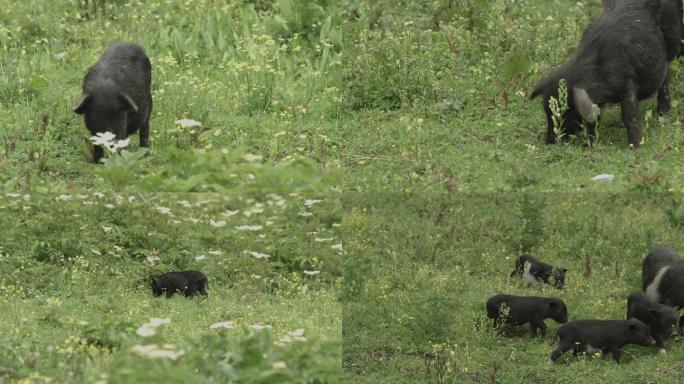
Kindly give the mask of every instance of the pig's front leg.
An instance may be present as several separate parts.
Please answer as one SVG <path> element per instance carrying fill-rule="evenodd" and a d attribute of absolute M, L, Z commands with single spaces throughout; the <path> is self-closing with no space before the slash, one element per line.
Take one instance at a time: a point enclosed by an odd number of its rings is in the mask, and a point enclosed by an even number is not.
<path fill-rule="evenodd" d="M 632 144 L 634 148 L 638 148 L 641 144 L 642 139 L 637 119 L 638 109 L 638 101 L 635 83 L 630 80 L 627 85 L 627 91 L 625 96 L 621 103 L 621 114 L 624 125 L 628 132 L 629 143 Z"/>

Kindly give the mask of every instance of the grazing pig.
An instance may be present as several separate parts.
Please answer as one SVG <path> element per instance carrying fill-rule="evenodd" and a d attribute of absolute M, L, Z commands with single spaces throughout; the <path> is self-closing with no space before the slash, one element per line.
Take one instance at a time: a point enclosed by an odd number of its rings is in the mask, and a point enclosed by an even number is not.
<path fill-rule="evenodd" d="M 165 292 L 167 298 L 171 298 L 174 293 L 178 292 L 188 297 L 193 297 L 198 292 L 202 294 L 205 298 L 209 298 L 206 290 L 207 284 L 207 278 L 202 272 L 192 271 L 185 271 L 181 272 L 169 272 L 152 279 L 152 292 L 156 298 Z"/>
<path fill-rule="evenodd" d="M 527 254 L 524 254 L 517 259 L 513 272 L 511 272 L 510 277 L 518 275 L 530 283 L 543 283 L 550 284 L 559 289 L 564 287 L 565 274 L 568 269 L 560 267 L 555 267 L 549 264 L 540 261 L 531 255 Z"/>
<path fill-rule="evenodd" d="M 107 49 L 96 64 L 89 68 L 83 82 L 82 94 L 73 110 L 78 114 L 83 114 L 86 126 L 92 135 L 102 132 L 110 132 L 116 135 L 116 140 L 125 140 L 130 134 L 139 130 L 140 147 L 148 147 L 149 127 L 149 118 L 152 110 L 151 85 L 151 64 L 142 47 L 136 44 L 125 42 L 116 42 Z M 93 162 L 98 163 L 103 155 L 103 149 L 97 144 L 93 153 Z"/>
<path fill-rule="evenodd" d="M 640 320 L 649 326 L 651 331 L 651 335 L 656 342 L 656 346 L 659 348 L 660 353 L 667 353 L 661 338 L 662 335 L 673 336 L 678 333 L 678 318 L 676 309 L 672 307 L 657 303 L 651 300 L 644 294 L 637 292 L 630 295 L 627 302 L 627 319 L 634 318 Z"/>
<path fill-rule="evenodd" d="M 603 359 L 610 352 L 615 361 L 619 363 L 622 347 L 627 344 L 651 345 L 655 344 L 655 340 L 651 337 L 649 326 L 637 319 L 627 320 L 577 320 L 571 321 L 561 326 L 558 331 L 559 345 L 550 355 L 549 363 L 554 363 L 563 353 L 572 349 L 574 355 L 583 352 L 593 353 L 601 350 Z"/>
<path fill-rule="evenodd" d="M 543 319 L 550 318 L 559 323 L 565 323 L 567 320 L 567 308 L 565 304 L 562 300 L 557 298 L 535 297 L 504 295 L 497 295 L 487 300 L 486 305 L 487 316 L 492 319 L 494 327 L 497 328 L 502 322 L 514 325 L 521 325 L 529 322 L 531 325 L 532 336 L 537 336 L 537 329 L 540 329 L 542 338 L 546 332 L 546 326 Z M 501 307 L 505 305 L 506 309 Z"/>
<path fill-rule="evenodd" d="M 603 14 L 586 29 L 576 52 L 569 61 L 539 83 L 531 93 L 530 99 L 543 95 L 543 107 L 547 117 L 546 143 L 554 143 L 558 140 L 554 127 L 554 116 L 549 104 L 551 97 L 558 99 L 560 79 L 564 79 L 567 86 L 567 109 L 561 117 L 562 121 L 560 128 L 564 133 L 573 134 L 580 131 L 582 124 L 586 124 L 589 141 L 593 143 L 599 108 L 610 103 L 620 103 L 623 122 L 628 132 L 629 143 L 638 148 L 643 141 L 637 120 L 638 102 L 659 91 L 658 110 L 663 111 L 669 108 L 665 84 L 667 78 L 669 50 L 660 27 L 661 4 L 659 0 L 620 0 L 607 7 Z"/>
<path fill-rule="evenodd" d="M 684 259 L 678 256 L 672 248 L 664 246 L 659 246 L 650 251 L 644 260 L 642 268 L 643 289 L 646 295 L 655 302 L 679 308 L 684 307 Z"/>

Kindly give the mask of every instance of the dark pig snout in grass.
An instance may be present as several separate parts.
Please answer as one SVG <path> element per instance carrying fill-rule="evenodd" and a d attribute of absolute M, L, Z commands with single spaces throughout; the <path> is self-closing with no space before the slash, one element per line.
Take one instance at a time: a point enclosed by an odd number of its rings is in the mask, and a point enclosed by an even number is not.
<path fill-rule="evenodd" d="M 554 115 L 549 104 L 551 98 L 558 100 L 560 79 L 564 79 L 567 86 L 567 109 L 562 116 L 561 131 L 565 134 L 574 134 L 581 131 L 582 125 L 586 126 L 589 141 L 594 142 L 599 109 L 607 104 L 620 103 L 622 121 L 627 130 L 629 143 L 638 148 L 642 143 L 642 136 L 637 119 L 639 101 L 648 98 L 658 91 L 658 111 L 669 110 L 669 98 L 666 87 L 669 51 L 660 24 L 662 8 L 659 0 L 621 0 L 607 6 L 603 14 L 586 29 L 575 53 L 567 62 L 538 84 L 531 93 L 531 100 L 541 95 L 547 119 L 546 143 L 556 143 L 558 139 L 554 126 Z"/>
<path fill-rule="evenodd" d="M 653 301 L 680 309 L 684 306 L 684 259 L 678 256 L 673 248 L 666 246 L 658 246 L 651 250 L 644 260 L 642 267 L 643 290 L 648 297 Z"/>
<path fill-rule="evenodd" d="M 92 136 L 102 132 L 110 132 L 115 134 L 117 140 L 124 140 L 131 134 L 139 130 L 140 147 L 149 147 L 149 119 L 152 108 L 151 85 L 151 64 L 142 47 L 136 44 L 125 42 L 116 42 L 107 49 L 95 65 L 89 68 L 83 81 L 82 94 L 74 107 L 74 112 L 84 115 L 85 124 Z M 93 162 L 98 163 L 103 155 L 103 150 L 100 145 L 95 145 L 93 155 Z"/>
<path fill-rule="evenodd" d="M 517 275 L 523 278 L 530 283 L 542 283 L 550 284 L 559 289 L 563 289 L 565 282 L 565 275 L 568 270 L 565 268 L 551 265 L 540 261 L 530 254 L 524 254 L 517 258 L 514 270 L 511 272 L 510 277 Z"/>
<path fill-rule="evenodd" d="M 501 294 L 493 297 L 487 300 L 486 305 L 487 316 L 493 320 L 493 326 L 496 328 L 502 323 L 514 325 L 522 325 L 529 322 L 531 326 L 532 335 L 537 336 L 537 329 L 541 330 L 541 336 L 544 337 L 546 333 L 546 327 L 544 319 L 551 318 L 559 323 L 565 323 L 567 320 L 567 308 L 564 302 L 560 298 L 546 297 L 520 296 L 506 295 Z"/>
<path fill-rule="evenodd" d="M 621 354 L 621 348 L 628 344 L 636 344 L 646 346 L 655 344 L 655 340 L 651 337 L 649 326 L 637 319 L 627 320 L 574 320 L 560 326 L 557 335 L 559 339 L 558 347 L 550 354 L 549 363 L 554 363 L 564 352 L 572 350 L 575 356 L 581 352 L 594 353 L 600 351 L 603 359 L 610 353 L 615 361 L 619 363 Z"/>
<path fill-rule="evenodd" d="M 165 294 L 167 298 L 171 298 L 175 292 L 180 293 L 187 297 L 192 297 L 198 292 L 208 299 L 208 294 L 206 290 L 208 281 L 206 276 L 202 272 L 194 271 L 183 271 L 181 272 L 169 272 L 152 279 L 152 291 L 155 297 Z"/>
<path fill-rule="evenodd" d="M 678 317 L 676 308 L 657 303 L 651 300 L 643 293 L 639 292 L 635 292 L 628 297 L 627 306 L 627 319 L 634 318 L 640 320 L 649 326 L 651 331 L 651 335 L 656 342 L 656 345 L 659 349 L 660 353 L 667 353 L 662 340 L 662 336 L 675 336 L 678 332 Z"/>

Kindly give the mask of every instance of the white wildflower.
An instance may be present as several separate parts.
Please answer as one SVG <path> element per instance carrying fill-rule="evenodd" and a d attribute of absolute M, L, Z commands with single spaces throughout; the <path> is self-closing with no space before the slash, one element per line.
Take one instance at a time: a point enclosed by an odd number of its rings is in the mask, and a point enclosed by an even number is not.
<path fill-rule="evenodd" d="M 161 206 L 157 206 L 154 208 L 156 208 L 158 212 L 165 215 L 169 215 L 171 212 L 170 208 Z"/>
<path fill-rule="evenodd" d="M 226 221 L 221 220 L 217 221 L 210 219 L 209 222 L 210 225 L 214 227 L 219 228 L 223 227 L 226 225 Z"/>
<path fill-rule="evenodd" d="M 150 318 L 149 325 L 155 327 L 157 327 L 163 324 L 169 324 L 171 321 L 171 319 L 165 318 Z"/>
<path fill-rule="evenodd" d="M 262 229 L 263 227 L 260 225 L 245 225 L 241 226 L 237 226 L 236 229 L 240 231 L 258 231 Z"/>
<path fill-rule="evenodd" d="M 195 258 L 196 261 L 200 261 L 206 259 L 206 256 L 204 255 L 197 255 Z"/>
<path fill-rule="evenodd" d="M 208 253 L 213 255 L 217 256 L 222 254 L 222 251 L 220 250 L 212 250 L 208 251 Z"/>
<path fill-rule="evenodd" d="M 318 270 L 314 270 L 310 271 L 308 270 L 304 270 L 303 273 L 310 276 L 314 276 L 320 274 L 320 271 Z"/>
<path fill-rule="evenodd" d="M 63 195 L 58 196 L 58 200 L 61 200 L 66 202 L 71 200 L 73 196 L 69 195 L 61 194 Z"/>
<path fill-rule="evenodd" d="M 277 361 L 272 364 L 272 368 L 277 369 L 283 369 L 287 367 L 286 363 L 283 361 Z"/>
<path fill-rule="evenodd" d="M 252 251 L 248 251 L 251 255 L 258 259 L 265 258 L 267 259 L 271 257 L 271 255 L 266 254 Z"/>
<path fill-rule="evenodd" d="M 312 213 L 310 212 L 305 211 L 301 211 L 298 213 L 300 216 L 307 217 L 312 216 Z"/>
<path fill-rule="evenodd" d="M 148 337 L 153 336 L 157 333 L 156 332 L 155 328 L 151 326 L 146 324 L 138 328 L 136 332 L 139 335 L 143 337 Z"/>
<path fill-rule="evenodd" d="M 239 210 L 232 211 L 230 210 L 226 210 L 222 215 L 229 217 L 234 215 L 240 212 Z"/>
<path fill-rule="evenodd" d="M 186 208 L 191 208 L 192 206 L 190 202 L 186 200 L 181 200 L 176 202 Z"/>
<path fill-rule="evenodd" d="M 93 197 L 94 196 L 98 198 L 102 198 L 105 197 L 105 194 L 100 192 L 97 192 L 97 191 L 93 193 Z"/>
<path fill-rule="evenodd" d="M 102 228 L 105 233 L 109 233 L 112 229 L 112 227 L 110 226 L 104 226 L 103 224 Z"/>
<path fill-rule="evenodd" d="M 250 325 L 250 329 L 251 328 L 258 331 L 261 330 L 269 328 L 268 329 L 272 328 L 272 326 L 270 325 L 264 325 L 260 323 L 256 323 L 258 324 L 254 324 Z"/>
<path fill-rule="evenodd" d="M 263 159 L 263 156 L 259 155 L 249 154 L 249 153 L 242 156 L 243 159 L 248 162 L 254 162 L 259 161 Z"/>
<path fill-rule="evenodd" d="M 116 207 L 112 204 L 106 204 L 105 207 L 109 209 L 113 209 Z"/>
<path fill-rule="evenodd" d="M 210 325 L 209 329 L 225 328 L 229 329 L 234 328 L 234 325 L 232 321 L 226 321 L 224 322 L 220 322 Z"/>
<path fill-rule="evenodd" d="M 308 199 L 304 201 L 304 205 L 308 207 L 310 207 L 322 201 L 323 200 L 315 199 Z"/>
<path fill-rule="evenodd" d="M 335 244 L 331 245 L 331 247 L 330 248 L 334 250 L 342 250 L 342 245 L 341 243 L 339 244 Z"/>
<path fill-rule="evenodd" d="M 203 125 L 200 122 L 192 119 L 183 118 L 175 121 L 175 124 L 180 125 L 181 128 L 190 128 Z"/>

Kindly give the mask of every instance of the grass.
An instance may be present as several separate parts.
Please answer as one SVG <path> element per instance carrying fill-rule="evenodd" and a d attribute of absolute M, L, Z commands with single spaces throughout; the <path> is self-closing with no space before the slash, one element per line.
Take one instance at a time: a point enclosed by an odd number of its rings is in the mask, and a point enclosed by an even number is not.
<path fill-rule="evenodd" d="M 31 382 L 39 380 L 62 382 L 264 382 L 282 381 L 305 382 L 337 382 L 340 376 L 341 315 L 337 295 L 340 279 L 339 205 L 334 200 L 308 199 L 298 193 L 282 196 L 272 193 L 263 198 L 209 194 L 128 194 L 95 192 L 75 195 L 6 194 L 0 197 L 0 222 L 4 229 L 0 237 L 0 303 L 5 310 L 0 318 L 2 340 L 0 372 L 3 381 Z M 150 278 L 171 270 L 202 270 L 209 278 L 209 300 L 190 299 L 177 295 L 170 299 L 152 297 Z M 153 344 L 183 354 L 175 360 L 149 358 L 134 351 L 138 348 Z M 149 338 L 137 330 L 153 318 L 171 319 Z M 211 329 L 212 323 L 232 322 L 231 329 Z M 291 332 L 302 337 L 293 340 Z"/>
<path fill-rule="evenodd" d="M 627 295 L 641 289 L 641 262 L 650 248 L 657 244 L 670 244 L 682 250 L 682 221 L 672 220 L 669 212 L 682 206 L 681 196 L 640 194 L 520 194 L 493 195 L 463 194 L 388 194 L 343 200 L 350 212 L 344 219 L 345 245 L 350 255 L 344 270 L 346 283 L 343 288 L 343 361 L 345 378 L 347 382 L 506 383 L 526 382 L 545 383 L 579 383 L 589 378 L 595 382 L 678 382 L 682 373 L 680 362 L 684 346 L 679 338 L 666 341 L 668 356 L 659 356 L 655 348 L 627 346 L 620 366 L 611 360 L 599 361 L 593 356 L 574 358 L 568 352 L 553 366 L 547 364 L 558 325 L 548 318 L 546 339 L 532 339 L 529 325 L 507 328 L 503 336 L 497 335 L 486 316 L 484 305 L 488 298 L 500 293 L 560 297 L 568 305 L 569 319 L 621 319 L 625 317 Z M 519 279 L 508 279 L 516 258 L 525 251 L 551 263 L 568 267 L 565 291 L 546 287 L 529 287 Z"/>
<path fill-rule="evenodd" d="M 676 343 L 666 358 L 635 348 L 628 348 L 629 372 L 588 358 L 562 368 L 541 366 L 550 346 L 520 337 L 501 338 L 475 327 L 485 297 L 505 288 L 522 294 L 530 289 L 501 279 L 523 249 L 567 263 L 575 273 L 564 295 L 576 315 L 591 316 L 584 296 L 605 304 L 595 316 L 622 316 L 622 295 L 638 287 L 638 259 L 658 240 L 681 246 L 682 134 L 682 63 L 671 63 L 672 112 L 657 118 L 653 98 L 641 103 L 639 120 L 646 142 L 640 150 L 630 150 L 617 106 L 604 108 L 596 145 L 587 148 L 581 136 L 559 145 L 544 145 L 545 119 L 541 106 L 526 97 L 535 84 L 572 53 L 586 24 L 601 11 L 599 1 L 548 0 L 484 1 L 238 0 L 12 1 L 0 10 L 0 186 L 0 225 L 0 301 L 11 309 L 0 321 L 0 381 L 52 381 L 153 382 L 160 374 L 167 380 L 336 382 L 343 367 L 347 381 L 564 381 L 590 376 L 604 382 L 656 371 L 664 383 L 680 371 L 673 360 L 681 352 Z M 153 106 L 149 152 L 140 151 L 134 135 L 131 148 L 99 166 L 92 165 L 83 119 L 70 110 L 79 96 L 83 75 L 110 43 L 123 38 L 143 45 L 153 66 Z M 208 274 L 211 298 L 205 303 L 185 299 L 155 300 L 148 296 L 147 278 L 158 273 L 192 267 Z M 185 354 L 176 360 L 148 360 L 130 348 L 152 342 L 160 346 L 170 342 Z M 172 318 L 149 342 L 134 332 L 151 317 Z M 577 264 L 596 250 L 594 276 L 581 281 Z M 307 340 L 278 346 L 280 338 L 302 327 Z M 588 180 L 601 172 L 616 175 L 612 183 L 599 183 Z M 217 332 L 207 325 L 233 320 L 234 329 Z M 175 121 L 192 118 L 202 125 L 184 128 Z M 258 332 L 248 327 L 255 322 L 274 326 Z M 258 260 L 250 252 L 272 255 Z M 611 274 L 617 260 L 619 279 Z"/>

